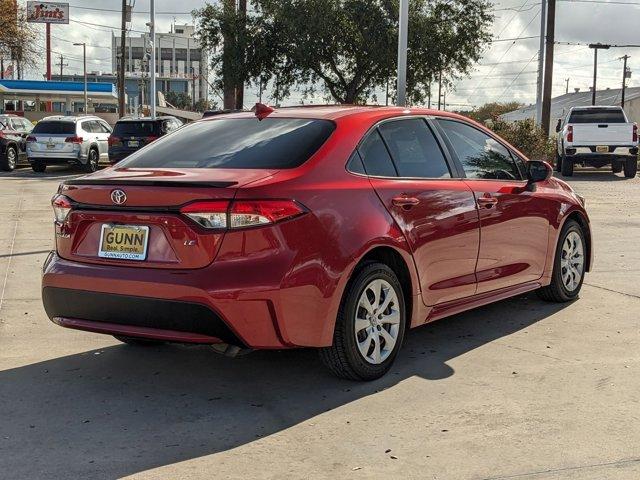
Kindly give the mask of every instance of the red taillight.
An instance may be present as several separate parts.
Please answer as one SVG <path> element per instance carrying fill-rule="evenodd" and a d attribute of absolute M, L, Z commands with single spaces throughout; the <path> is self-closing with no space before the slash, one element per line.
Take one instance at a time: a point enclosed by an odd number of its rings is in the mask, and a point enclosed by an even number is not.
<path fill-rule="evenodd" d="M 28 136 L 26 139 L 27 142 L 36 142 L 37 140 L 35 136 Z"/>
<path fill-rule="evenodd" d="M 202 226 L 209 229 L 242 228 L 269 224 L 274 223 L 303 214 L 305 210 L 293 200 L 245 200 L 229 202 L 222 200 L 220 201 L 205 201 L 192 203 L 182 208 L 181 212 Z"/>
<path fill-rule="evenodd" d="M 633 129 L 632 140 L 634 143 L 638 141 L 638 126 L 635 122 L 633 125 Z"/>
<path fill-rule="evenodd" d="M 273 223 L 302 214 L 304 211 L 297 203 L 291 200 L 260 200 L 256 201 L 237 201 L 232 204 L 230 215 L 230 228 L 240 228 Z"/>
<path fill-rule="evenodd" d="M 80 144 L 83 142 L 83 138 L 81 137 L 76 136 L 66 137 L 65 142 L 68 143 Z"/>
<path fill-rule="evenodd" d="M 110 135 L 108 138 L 108 145 L 110 146 L 117 145 L 121 145 L 122 141 L 120 137 L 117 137 L 113 135 Z"/>
<path fill-rule="evenodd" d="M 573 128 L 572 126 L 568 126 L 567 129 L 567 142 L 573 142 Z"/>
<path fill-rule="evenodd" d="M 145 142 L 148 143 L 152 142 L 159 138 L 160 137 L 154 136 L 149 136 L 145 137 Z"/>
<path fill-rule="evenodd" d="M 60 223 L 64 223 L 72 209 L 72 205 L 70 201 L 67 197 L 63 195 L 57 194 L 52 199 L 52 205 L 56 222 Z"/>

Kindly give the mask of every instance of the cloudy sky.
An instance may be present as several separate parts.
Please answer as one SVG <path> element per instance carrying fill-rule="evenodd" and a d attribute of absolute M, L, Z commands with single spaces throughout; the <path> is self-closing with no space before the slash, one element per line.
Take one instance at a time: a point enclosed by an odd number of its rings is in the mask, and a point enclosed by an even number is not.
<path fill-rule="evenodd" d="M 494 41 L 470 76 L 458 82 L 454 91 L 447 92 L 447 103 L 453 104 L 452 108 L 463 109 L 490 101 L 517 101 L 528 103 L 535 102 L 538 38 L 540 27 L 540 0 L 495 0 L 494 5 L 495 20 L 493 25 Z M 582 44 L 596 42 L 615 44 L 639 44 L 640 2 L 632 0 L 557 0 L 556 33 L 556 56 L 554 66 L 553 96 L 564 93 L 568 77 L 570 91 L 576 88 L 587 91 L 591 83 L 594 52 Z M 65 72 L 82 72 L 82 57 L 80 48 L 72 46 L 73 42 L 88 42 L 89 70 L 111 71 L 111 30 L 118 31 L 120 22 L 118 10 L 121 4 L 120 0 L 71 0 L 70 25 L 52 26 L 52 48 L 54 52 L 54 64 L 59 62 L 59 53 L 64 54 Z M 640 48 L 613 48 L 599 53 L 598 88 L 620 88 L 623 62 L 617 59 L 625 54 L 631 55 L 629 66 L 634 72 L 628 84 L 632 86 L 640 85 Z M 204 0 L 156 0 L 158 32 L 169 31 L 172 22 L 183 23 L 191 22 L 190 10 L 203 6 Z M 148 20 L 149 0 L 135 0 L 132 35 L 139 35 L 135 30 L 144 31 Z M 247 105 L 255 101 L 254 91 L 247 91 Z M 33 78 L 41 78 L 43 69 L 28 73 Z M 297 103 L 301 96 L 294 94 L 288 102 Z M 516 41 L 506 40 L 520 37 L 536 37 Z M 385 101 L 382 93 L 378 98 Z"/>

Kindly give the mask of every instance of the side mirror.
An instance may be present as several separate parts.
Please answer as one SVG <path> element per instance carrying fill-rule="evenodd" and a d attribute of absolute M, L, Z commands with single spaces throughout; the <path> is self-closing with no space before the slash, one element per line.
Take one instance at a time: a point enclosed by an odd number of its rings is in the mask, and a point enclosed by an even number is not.
<path fill-rule="evenodd" d="M 561 130 L 562 125 L 561 124 L 561 119 L 558 119 L 558 121 L 555 128 L 556 133 L 559 133 Z"/>
<path fill-rule="evenodd" d="M 552 176 L 553 170 L 551 166 L 546 162 L 539 160 L 530 160 L 527 164 L 527 174 L 529 185 L 532 186 L 537 183 L 546 181 Z"/>

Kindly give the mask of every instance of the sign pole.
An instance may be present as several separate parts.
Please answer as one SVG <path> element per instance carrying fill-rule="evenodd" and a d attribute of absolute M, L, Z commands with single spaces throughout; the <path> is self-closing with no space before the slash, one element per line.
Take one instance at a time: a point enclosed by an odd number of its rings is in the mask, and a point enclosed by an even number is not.
<path fill-rule="evenodd" d="M 156 53 L 155 51 L 156 47 L 155 40 L 156 42 L 155 29 L 155 0 L 150 0 L 150 20 L 149 24 L 150 28 L 150 41 L 151 45 L 150 68 L 150 100 L 151 118 L 155 120 L 156 114 Z"/>
<path fill-rule="evenodd" d="M 399 23 L 398 48 L 397 71 L 397 106 L 406 106 L 406 86 L 407 64 L 408 25 L 408 0 L 400 0 L 399 5 Z"/>
<path fill-rule="evenodd" d="M 51 23 L 46 23 L 46 77 L 47 81 L 51 80 Z M 46 111 L 51 113 L 52 109 L 52 102 L 47 100 L 46 107 Z"/>

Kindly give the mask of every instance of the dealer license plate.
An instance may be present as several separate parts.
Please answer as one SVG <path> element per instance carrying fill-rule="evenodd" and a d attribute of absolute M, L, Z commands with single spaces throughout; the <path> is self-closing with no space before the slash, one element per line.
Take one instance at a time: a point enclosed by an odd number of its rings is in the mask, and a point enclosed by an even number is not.
<path fill-rule="evenodd" d="M 98 252 L 99 257 L 106 258 L 132 260 L 142 261 L 146 259 L 149 233 L 149 227 L 145 226 L 117 225 L 107 224 L 103 224 Z"/>

